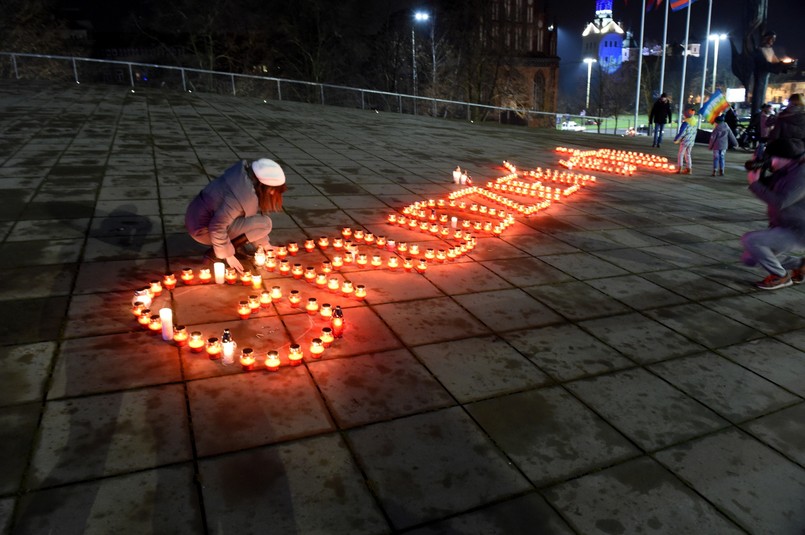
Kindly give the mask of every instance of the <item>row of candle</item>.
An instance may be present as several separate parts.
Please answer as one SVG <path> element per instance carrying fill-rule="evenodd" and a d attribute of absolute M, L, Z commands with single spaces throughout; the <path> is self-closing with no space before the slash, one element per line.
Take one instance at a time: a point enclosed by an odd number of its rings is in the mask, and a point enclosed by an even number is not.
<path fill-rule="evenodd" d="M 599 169 L 606 172 L 633 175 L 638 166 L 654 170 L 675 171 L 675 166 L 669 162 L 666 157 L 629 151 L 618 151 L 610 149 L 584 150 L 572 149 L 564 147 L 557 147 L 556 151 L 561 154 L 566 154 L 571 157 L 567 160 L 560 160 L 559 164 L 569 168 Z"/>

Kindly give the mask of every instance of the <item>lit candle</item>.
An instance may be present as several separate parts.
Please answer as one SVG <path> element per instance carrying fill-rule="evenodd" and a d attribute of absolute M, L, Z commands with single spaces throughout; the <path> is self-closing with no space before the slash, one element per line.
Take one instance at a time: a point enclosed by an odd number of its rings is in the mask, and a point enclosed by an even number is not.
<path fill-rule="evenodd" d="M 296 263 L 292 265 L 291 273 L 294 279 L 301 279 L 304 273 L 304 269 L 302 265 L 303 264 Z"/>
<path fill-rule="evenodd" d="M 240 300 L 238 304 L 237 310 L 239 315 L 242 320 L 245 320 L 249 318 L 252 310 L 249 305 L 249 302 L 246 300 Z"/>
<path fill-rule="evenodd" d="M 243 369 L 248 371 L 253 370 L 256 360 L 253 349 L 247 347 L 242 350 L 239 360 L 241 365 Z"/>
<path fill-rule="evenodd" d="M 375 243 L 375 238 L 373 234 L 371 233 L 366 233 L 364 237 L 364 241 L 367 245 L 371 245 Z"/>
<path fill-rule="evenodd" d="M 390 240 L 387 240 L 386 248 L 390 251 L 394 251 L 397 247 L 396 241 L 392 239 L 388 239 Z"/>
<path fill-rule="evenodd" d="M 359 229 L 354 231 L 353 236 L 354 240 L 358 242 L 359 242 L 363 241 L 364 237 L 364 231 Z"/>
<path fill-rule="evenodd" d="M 327 275 L 323 273 L 318 273 L 316 274 L 315 283 L 316 285 L 322 288 L 326 287 L 327 283 Z"/>
<path fill-rule="evenodd" d="M 336 308 L 333 314 L 331 321 L 331 326 L 333 333 L 333 337 L 339 338 L 343 336 L 344 326 L 345 328 L 345 323 L 342 310 L 340 306 L 336 306 Z"/>
<path fill-rule="evenodd" d="M 366 296 L 367 294 L 366 289 L 364 285 L 359 284 L 355 287 L 355 291 L 354 294 L 355 298 L 359 300 L 363 300 Z"/>
<path fill-rule="evenodd" d="M 152 332 L 156 332 L 161 331 L 162 327 L 160 315 L 158 314 L 151 314 L 150 317 L 148 327 Z"/>
<path fill-rule="evenodd" d="M 336 277 L 331 277 L 328 279 L 327 288 L 332 292 L 336 292 L 339 290 L 340 286 L 339 279 Z"/>
<path fill-rule="evenodd" d="M 328 260 L 324 260 L 321 265 L 321 269 L 323 273 L 327 274 L 331 272 L 332 272 L 333 268 L 332 263 Z"/>
<path fill-rule="evenodd" d="M 208 268 L 201 268 L 199 271 L 199 279 L 201 283 L 206 284 L 211 282 L 212 278 L 211 270 Z"/>
<path fill-rule="evenodd" d="M 436 260 L 440 262 L 444 262 L 447 258 L 447 254 L 445 250 L 441 249 L 437 251 L 436 256 Z"/>
<path fill-rule="evenodd" d="M 356 263 L 359 265 L 364 266 L 368 263 L 368 259 L 367 255 L 363 253 L 359 253 L 357 257 Z"/>
<path fill-rule="evenodd" d="M 184 325 L 177 325 L 174 327 L 173 338 L 174 343 L 179 347 L 182 347 L 188 344 L 188 333 Z"/>
<path fill-rule="evenodd" d="M 333 330 L 329 327 L 323 327 L 321 333 L 320 338 L 325 348 L 330 346 L 334 340 Z"/>
<path fill-rule="evenodd" d="M 321 249 L 326 249 L 329 245 L 329 239 L 325 236 L 321 236 L 318 241 L 318 244 Z"/>
<path fill-rule="evenodd" d="M 176 276 L 172 273 L 167 273 L 162 279 L 162 286 L 167 290 L 173 290 L 176 286 Z"/>
<path fill-rule="evenodd" d="M 319 307 L 317 300 L 314 296 L 308 299 L 307 307 L 305 307 L 309 315 L 315 315 L 318 313 Z"/>
<path fill-rule="evenodd" d="M 254 254 L 254 263 L 256 267 L 261 267 L 265 264 L 266 260 L 266 254 L 261 246 L 257 248 Z"/>
<path fill-rule="evenodd" d="M 299 247 L 298 243 L 294 242 L 289 242 L 287 245 L 287 249 L 290 255 L 294 256 L 298 253 L 299 249 Z"/>
<path fill-rule="evenodd" d="M 287 259 L 283 259 L 280 261 L 280 265 L 279 270 L 281 275 L 290 275 L 291 271 L 291 267 L 290 263 Z"/>
<path fill-rule="evenodd" d="M 201 331 L 194 331 L 190 333 L 190 338 L 188 342 L 191 352 L 195 353 L 199 353 L 203 350 L 205 346 L 205 342 L 202 335 Z"/>
<path fill-rule="evenodd" d="M 416 266 L 416 271 L 420 273 L 424 273 L 427 269 L 427 261 L 423 259 L 421 259 Z"/>
<path fill-rule="evenodd" d="M 225 273 L 224 277 L 227 284 L 235 284 L 238 278 L 236 270 L 233 268 L 225 268 Z"/>
<path fill-rule="evenodd" d="M 154 296 L 159 296 L 162 292 L 163 288 L 161 282 L 157 280 L 155 280 L 150 282 L 150 293 Z"/>
<path fill-rule="evenodd" d="M 323 341 L 319 338 L 313 338 L 310 347 L 309 351 L 311 355 L 311 358 L 317 359 L 320 358 L 325 349 L 323 343 Z"/>
<path fill-rule="evenodd" d="M 328 319 L 332 317 L 332 308 L 331 304 L 327 303 L 323 303 L 320 308 L 320 314 L 322 318 Z"/>
<path fill-rule="evenodd" d="M 277 371 L 279 368 L 281 363 L 278 352 L 273 350 L 267 352 L 266 357 L 265 364 L 266 368 L 270 371 Z"/>
<path fill-rule="evenodd" d="M 289 360 L 291 366 L 297 366 L 301 364 L 303 357 L 303 353 L 300 344 L 291 344 L 289 348 Z"/>
<path fill-rule="evenodd" d="M 393 269 L 397 269 L 395 268 L 399 267 L 399 262 L 397 257 L 391 256 L 388 260 L 387 264 L 388 268 Z"/>
<path fill-rule="evenodd" d="M 434 249 L 430 248 L 428 248 L 425 253 L 425 259 L 426 259 L 430 260 L 435 259 L 435 253 Z"/>
<path fill-rule="evenodd" d="M 404 253 L 408 251 L 408 246 L 407 242 L 400 242 L 397 246 L 397 250 L 402 253 Z"/>
<path fill-rule="evenodd" d="M 304 278 L 307 282 L 314 283 L 315 283 L 316 273 L 315 268 L 311 266 L 305 267 Z"/>
<path fill-rule="evenodd" d="M 141 301 L 135 301 L 132 306 L 131 312 L 137 317 L 141 316 L 143 311 L 146 307 L 146 305 Z"/>
<path fill-rule="evenodd" d="M 206 347 L 206 351 L 210 359 L 213 360 L 219 359 L 221 356 L 222 348 L 220 340 L 216 337 L 211 337 L 207 339 Z"/>
<path fill-rule="evenodd" d="M 268 308 L 272 302 L 272 298 L 270 292 L 266 290 L 261 292 L 259 299 L 260 306 L 263 308 Z"/>
<path fill-rule="evenodd" d="M 334 248 L 339 250 L 343 248 L 344 246 L 344 242 L 343 238 L 337 237 L 333 239 L 333 243 L 332 244 Z"/>
<path fill-rule="evenodd" d="M 223 359 L 222 361 L 224 365 L 229 365 L 234 363 L 234 356 L 237 345 L 232 338 L 229 329 L 224 329 L 224 334 L 223 332 L 221 343 Z"/>
<path fill-rule="evenodd" d="M 214 279 L 216 284 L 224 284 L 225 280 L 225 276 L 226 268 L 225 264 L 222 262 L 214 262 L 213 267 Z"/>
<path fill-rule="evenodd" d="M 315 249 L 316 245 L 315 246 L 315 241 L 311 239 L 307 239 L 304 244 L 304 247 L 307 252 L 311 252 Z"/>
<path fill-rule="evenodd" d="M 250 286 L 251 284 L 252 275 L 250 271 L 246 269 L 240 276 L 240 280 L 243 286 Z"/>
<path fill-rule="evenodd" d="M 348 280 L 344 280 L 341 286 L 341 292 L 346 296 L 347 296 L 353 293 L 354 291 L 353 283 L 352 282 Z"/>
<path fill-rule="evenodd" d="M 371 265 L 376 268 L 380 267 L 383 265 L 382 258 L 380 255 L 372 255 Z"/>
<path fill-rule="evenodd" d="M 298 307 L 301 301 L 301 297 L 299 291 L 297 290 L 291 290 L 288 298 L 290 305 L 294 308 Z"/>
<path fill-rule="evenodd" d="M 278 248 L 276 252 L 276 256 L 281 259 L 283 259 L 288 255 L 288 251 L 286 246 L 282 246 Z"/>
<path fill-rule="evenodd" d="M 159 316 L 162 333 L 162 337 L 164 341 L 169 341 L 173 339 L 173 316 L 171 308 L 161 308 L 159 311 Z"/>
<path fill-rule="evenodd" d="M 191 284 L 195 277 L 194 274 L 193 270 L 190 268 L 184 268 L 182 269 L 181 280 L 182 280 L 184 284 Z"/>
<path fill-rule="evenodd" d="M 142 310 L 141 315 L 137 319 L 138 323 L 145 328 L 149 328 L 150 321 L 151 317 L 151 313 L 150 309 L 146 308 Z"/>
<path fill-rule="evenodd" d="M 351 228 L 347 227 L 344 227 L 342 230 L 342 236 L 346 239 L 348 239 L 351 235 L 352 237 L 352 232 Z"/>
<path fill-rule="evenodd" d="M 277 259 L 272 257 L 266 259 L 265 268 L 269 270 L 270 271 L 274 271 L 277 266 Z"/>
<path fill-rule="evenodd" d="M 386 246 L 387 242 L 387 240 L 385 236 L 378 236 L 376 239 L 376 245 L 380 248 L 382 248 Z"/>
<path fill-rule="evenodd" d="M 413 263 L 413 259 L 410 257 L 406 257 L 403 261 L 403 267 L 405 271 L 411 271 L 411 268 L 412 270 L 414 265 Z"/>
<path fill-rule="evenodd" d="M 419 246 L 416 244 L 412 244 L 409 248 L 409 253 L 413 256 L 417 256 L 420 252 Z"/>
<path fill-rule="evenodd" d="M 282 297 L 282 291 L 280 287 L 281 286 L 272 286 L 270 295 L 272 299 L 277 300 L 281 299 Z"/>
<path fill-rule="evenodd" d="M 261 306 L 261 299 L 259 295 L 249 295 L 248 298 L 248 305 L 251 310 L 254 311 L 260 308 Z"/>
<path fill-rule="evenodd" d="M 335 269 L 339 269 L 343 266 L 344 262 L 343 257 L 340 255 L 335 255 L 332 260 L 332 267 Z"/>
<path fill-rule="evenodd" d="M 252 288 L 255 290 L 261 290 L 262 288 L 262 276 L 259 274 L 254 274 L 251 278 Z"/>

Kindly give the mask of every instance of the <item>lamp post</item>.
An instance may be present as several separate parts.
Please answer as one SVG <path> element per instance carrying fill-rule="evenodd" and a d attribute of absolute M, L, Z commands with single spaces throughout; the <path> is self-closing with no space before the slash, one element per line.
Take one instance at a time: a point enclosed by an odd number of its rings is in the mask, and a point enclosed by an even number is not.
<path fill-rule="evenodd" d="M 708 40 L 714 41 L 714 60 L 713 75 L 711 93 L 715 91 L 716 87 L 717 73 L 717 66 L 719 50 L 719 44 L 721 40 L 725 40 L 727 37 L 727 35 L 722 33 L 723 34 L 712 34 L 708 36 Z"/>
<path fill-rule="evenodd" d="M 593 58 L 584 58 L 583 62 L 587 64 L 587 82 L 586 91 L 585 110 L 589 109 L 590 92 L 591 74 L 592 64 L 596 62 L 597 60 Z"/>
<path fill-rule="evenodd" d="M 430 29 L 431 37 L 432 67 L 432 83 L 435 87 L 436 77 L 436 67 L 434 31 L 435 25 L 435 14 Z M 412 63 L 413 69 L 414 95 L 417 96 L 417 83 L 416 60 L 415 35 L 415 29 L 412 24 Z M 431 14 L 423 11 L 416 11 L 414 14 L 414 21 L 418 23 L 427 22 L 431 20 Z M 435 114 L 436 106 L 435 101 L 433 102 L 434 116 Z"/>

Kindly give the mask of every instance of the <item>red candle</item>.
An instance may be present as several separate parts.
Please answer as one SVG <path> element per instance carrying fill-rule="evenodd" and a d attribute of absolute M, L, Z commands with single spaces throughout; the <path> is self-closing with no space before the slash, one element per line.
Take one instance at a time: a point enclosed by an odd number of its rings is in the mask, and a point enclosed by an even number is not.
<path fill-rule="evenodd" d="M 182 270 L 181 279 L 184 284 L 191 284 L 195 277 L 193 270 L 190 268 L 185 268 Z"/>
<path fill-rule="evenodd" d="M 228 267 L 225 271 L 225 283 L 234 285 L 238 278 L 236 270 L 233 268 Z"/>
<path fill-rule="evenodd" d="M 277 371 L 280 367 L 281 362 L 277 351 L 268 351 L 266 357 L 265 364 L 266 368 L 270 371 Z"/>
<path fill-rule="evenodd" d="M 162 284 L 164 288 L 168 290 L 172 290 L 177 285 L 177 280 L 174 274 L 172 273 L 164 275 Z"/>
<path fill-rule="evenodd" d="M 291 366 L 297 366 L 301 364 L 303 357 L 303 353 L 301 348 L 299 344 L 292 344 L 289 348 L 289 360 Z"/>
<path fill-rule="evenodd" d="M 239 301 L 237 309 L 239 315 L 242 320 L 245 320 L 249 318 L 252 310 L 249 306 L 248 301 L 243 300 Z"/>
<path fill-rule="evenodd" d="M 216 337 L 212 337 L 207 340 L 206 351 L 208 355 L 211 360 L 218 360 L 221 356 L 222 348 L 220 340 Z"/>
<path fill-rule="evenodd" d="M 205 345 L 205 341 L 203 340 L 202 333 L 198 331 L 194 331 L 190 333 L 190 338 L 188 342 L 191 352 L 198 353 L 204 349 Z"/>
<path fill-rule="evenodd" d="M 319 306 L 316 298 L 310 297 L 306 306 L 306 310 L 309 315 L 314 315 L 318 314 Z"/>
<path fill-rule="evenodd" d="M 329 327 L 323 327 L 320 337 L 325 348 L 330 346 L 334 340 L 333 330 Z"/>
<path fill-rule="evenodd" d="M 244 370 L 249 371 L 254 369 L 255 362 L 256 360 L 253 349 L 247 347 L 242 350 L 239 360 L 241 365 Z"/>
<path fill-rule="evenodd" d="M 174 333 L 173 338 L 174 342 L 178 347 L 182 347 L 188 344 L 188 335 L 187 331 L 185 327 L 181 325 L 177 325 L 174 329 Z"/>
<path fill-rule="evenodd" d="M 321 357 L 322 353 L 324 352 L 324 348 L 323 341 L 319 338 L 312 339 L 309 351 L 311 355 L 311 358 L 317 359 Z"/>

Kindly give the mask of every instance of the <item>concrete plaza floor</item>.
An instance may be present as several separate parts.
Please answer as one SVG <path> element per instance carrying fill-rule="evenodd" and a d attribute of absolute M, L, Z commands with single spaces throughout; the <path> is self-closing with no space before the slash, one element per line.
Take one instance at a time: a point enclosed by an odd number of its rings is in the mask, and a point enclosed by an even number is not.
<path fill-rule="evenodd" d="M 652 151 L 647 140 L 476 124 L 292 103 L 104 87 L 5 82 L 0 85 L 0 189 L 2 193 L 0 275 L 0 525 L 5 533 L 418 534 L 719 534 L 736 533 L 803 534 L 805 524 L 805 287 L 762 292 L 750 285 L 764 275 L 739 263 L 741 233 L 764 226 L 764 207 L 747 191 L 742 154 L 729 153 L 727 176 L 710 178 L 711 152 L 697 146 L 693 176 L 644 172 L 626 178 L 597 172 L 598 182 L 529 219 L 522 217 L 499 238 L 477 232 L 478 247 L 455 262 L 431 264 L 426 273 L 350 267 L 337 275 L 368 287 L 367 300 L 346 299 L 287 276 L 263 271 L 264 284 L 343 306 L 348 329 L 321 358 L 275 372 L 242 370 L 175 346 L 140 327 L 129 310 L 133 291 L 168 272 L 201 268 L 203 249 L 182 231 L 185 205 L 209 180 L 240 158 L 271 157 L 281 162 L 290 180 L 285 212 L 274 218 L 273 245 L 338 234 L 344 225 L 427 247 L 442 248 L 440 240 L 385 224 L 387 215 L 421 199 L 443 198 L 455 189 L 449 174 L 456 165 L 467 166 L 478 184 L 503 175 L 503 159 L 523 169 L 557 166 L 556 145 Z M 326 323 L 280 300 L 247 320 L 238 319 L 234 305 L 251 291 L 240 285 L 182 285 L 158 297 L 153 307 L 172 306 L 175 321 L 214 337 L 229 327 L 240 347 L 255 347 L 260 368 L 265 351 L 308 342 Z M 295 256 L 305 266 L 319 266 L 328 250 Z M 668 141 L 658 152 L 673 158 L 675 146 Z"/>

